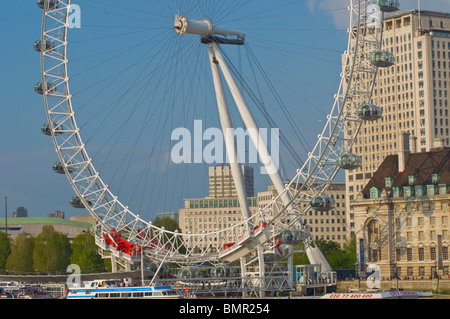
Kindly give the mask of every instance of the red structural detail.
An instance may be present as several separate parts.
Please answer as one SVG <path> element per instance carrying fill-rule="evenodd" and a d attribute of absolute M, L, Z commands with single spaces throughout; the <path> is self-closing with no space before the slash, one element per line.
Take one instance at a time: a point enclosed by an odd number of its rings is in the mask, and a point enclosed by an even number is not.
<path fill-rule="evenodd" d="M 122 238 L 120 234 L 113 229 L 111 231 L 109 235 L 108 234 L 104 234 L 104 238 L 107 245 L 111 245 L 112 246 L 117 250 L 121 252 L 123 252 L 129 255 L 137 255 L 141 254 L 142 248 L 141 246 L 134 244 L 133 244 Z"/>

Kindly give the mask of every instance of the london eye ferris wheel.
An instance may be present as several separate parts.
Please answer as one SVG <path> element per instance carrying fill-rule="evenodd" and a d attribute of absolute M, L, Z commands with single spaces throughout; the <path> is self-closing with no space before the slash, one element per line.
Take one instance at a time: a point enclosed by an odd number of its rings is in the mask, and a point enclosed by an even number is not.
<path fill-rule="evenodd" d="M 104 248 L 140 258 L 142 254 L 154 260 L 183 264 L 236 261 L 262 247 L 273 249 L 278 243 L 293 244 L 304 241 L 310 263 L 320 263 L 325 271 L 330 267 L 308 232 L 303 220 L 308 210 L 328 211 L 334 208 L 334 200 L 324 194 L 340 170 L 355 169 L 362 165 L 361 158 L 352 153 L 352 147 L 363 121 L 377 121 L 383 110 L 370 102 L 379 67 L 390 67 L 396 62 L 391 53 L 382 50 L 382 14 L 400 9 L 397 0 L 348 0 L 348 45 L 342 56 L 342 72 L 336 75 L 339 85 L 321 119 L 323 124 L 314 142 L 310 146 L 302 131 L 307 130 L 308 123 L 300 124 L 308 109 L 285 102 L 284 96 L 298 94 L 299 81 L 292 80 L 304 72 L 298 62 L 299 54 L 288 51 L 293 45 L 306 46 L 300 37 L 290 37 L 289 43 L 276 37 L 280 32 L 287 31 L 293 24 L 302 1 L 280 1 L 266 8 L 259 1 L 169 0 L 155 2 L 141 1 L 76 1 L 78 5 L 96 18 L 86 21 L 86 29 L 71 30 L 73 0 L 40 0 L 36 3 L 43 13 L 41 35 L 33 47 L 40 53 L 42 76 L 34 91 L 43 96 L 47 121 L 40 130 L 52 139 L 57 155 L 53 168 L 56 173 L 65 174 L 75 194 L 69 203 L 74 207 L 85 209 L 96 219 L 96 240 Z M 171 134 L 178 127 L 191 128 L 196 119 L 201 119 L 204 126 L 221 128 L 225 144 L 224 154 L 229 160 L 242 216 L 239 222 L 213 231 L 179 232 L 157 227 L 146 219 L 163 201 L 180 203 L 192 183 L 198 183 L 198 177 L 189 180 L 183 171 L 195 170 L 195 164 L 174 165 L 170 158 Z M 277 196 L 255 213 L 250 212 L 234 139 L 228 132 L 239 126 L 245 127 Z M 287 180 L 274 165 L 270 142 L 261 135 L 261 126 L 279 127 L 282 146 L 281 162 L 290 160 L 297 166 Z M 319 58 L 317 68 L 323 67 Z"/>

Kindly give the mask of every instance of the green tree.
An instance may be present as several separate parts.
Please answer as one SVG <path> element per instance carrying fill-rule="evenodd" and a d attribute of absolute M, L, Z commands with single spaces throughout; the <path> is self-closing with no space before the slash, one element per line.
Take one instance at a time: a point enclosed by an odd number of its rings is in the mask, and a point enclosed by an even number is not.
<path fill-rule="evenodd" d="M 340 250 L 340 246 L 337 242 L 331 241 L 326 241 L 321 239 L 317 239 L 319 240 L 316 240 L 316 244 L 321 251 L 324 255 L 325 257 L 329 255 L 337 250 Z"/>
<path fill-rule="evenodd" d="M 2 270 L 6 269 L 6 263 L 8 258 L 11 253 L 11 241 L 9 237 L 4 232 L 0 232 L 0 270 Z"/>
<path fill-rule="evenodd" d="M 59 232 L 55 231 L 53 225 L 45 225 L 42 229 L 41 233 L 36 237 L 33 258 L 34 266 L 37 271 L 43 273 L 66 273 L 67 267 L 70 263 L 71 248 L 67 236 Z"/>
<path fill-rule="evenodd" d="M 170 231 L 174 231 L 176 230 L 180 232 L 179 226 L 177 222 L 177 221 L 172 218 L 168 217 L 158 217 L 153 221 L 153 225 L 154 225 L 157 227 L 164 227 L 166 231 L 167 230 Z"/>
<path fill-rule="evenodd" d="M 356 258 L 356 241 L 354 237 L 351 237 L 347 242 L 342 250 L 337 242 L 321 240 L 320 238 L 314 242 L 321 251 L 329 263 L 332 269 L 353 269 Z M 295 253 L 294 256 L 294 264 L 308 264 L 310 263 L 306 253 Z M 295 250 L 301 250 L 305 247 L 303 243 L 295 247 Z"/>
<path fill-rule="evenodd" d="M 349 257 L 349 262 L 352 264 L 347 268 L 349 269 L 353 268 L 357 260 L 357 251 L 356 240 L 356 236 L 353 232 L 351 236 L 348 240 L 344 248 L 344 250 Z"/>
<path fill-rule="evenodd" d="M 33 262 L 34 238 L 30 237 L 23 233 L 21 233 L 14 239 L 13 244 L 11 248 L 11 253 L 7 259 L 6 268 L 9 271 L 20 274 L 29 273 L 34 271 Z"/>
<path fill-rule="evenodd" d="M 95 237 L 89 232 L 77 235 L 72 242 L 72 253 L 69 261 L 73 264 L 77 264 L 80 268 L 82 273 L 92 273 L 105 272 L 106 268 L 104 263 L 101 257 L 97 252 L 97 246 L 95 243 Z"/>

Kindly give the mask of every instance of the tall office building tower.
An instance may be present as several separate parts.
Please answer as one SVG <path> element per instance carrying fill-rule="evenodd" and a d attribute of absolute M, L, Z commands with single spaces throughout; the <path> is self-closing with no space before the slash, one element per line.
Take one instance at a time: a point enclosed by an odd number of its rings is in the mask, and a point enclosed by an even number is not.
<path fill-rule="evenodd" d="M 364 123 L 352 151 L 362 157 L 363 164 L 361 168 L 346 172 L 347 209 L 349 213 L 349 230 L 354 229 L 352 200 L 361 192 L 380 165 L 386 156 L 398 153 L 401 144 L 409 143 L 411 152 L 428 152 L 436 143 L 450 146 L 449 137 L 450 51 L 450 14 L 430 11 L 407 10 L 385 15 L 384 21 L 383 50 L 391 52 L 396 58 L 396 64 L 388 68 L 380 68 L 371 103 L 380 106 L 383 110 L 383 117 L 378 121 Z M 408 133 L 410 139 L 405 141 L 402 133 Z"/>
<path fill-rule="evenodd" d="M 215 166 L 209 167 L 209 196 L 214 198 L 223 197 L 237 197 L 237 193 L 232 174 L 230 165 L 217 165 Z M 252 167 L 242 165 L 241 167 L 242 169 L 244 185 L 246 192 L 247 197 L 254 197 L 254 176 Z"/>

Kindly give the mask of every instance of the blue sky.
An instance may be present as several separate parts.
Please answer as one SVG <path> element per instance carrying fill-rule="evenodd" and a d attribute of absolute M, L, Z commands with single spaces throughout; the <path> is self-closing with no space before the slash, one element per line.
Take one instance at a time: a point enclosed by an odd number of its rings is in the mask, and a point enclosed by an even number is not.
<path fill-rule="evenodd" d="M 166 1 L 154 6 L 153 1 L 130 1 L 127 9 L 118 1 L 93 1 L 79 0 L 72 2 L 81 6 L 81 29 L 72 29 L 69 33 L 69 49 L 71 88 L 80 116 L 77 120 L 87 134 L 82 136 L 100 164 L 104 178 L 111 179 L 113 188 L 137 207 L 143 207 L 141 198 L 151 201 L 144 210 L 150 220 L 159 211 L 177 210 L 183 197 L 202 197 L 207 195 L 207 173 L 205 165 L 178 167 L 163 162 L 171 148 L 166 139 L 152 139 L 160 131 L 170 131 L 179 126 L 192 126 L 193 120 L 204 117 L 205 125 L 218 125 L 214 110 L 207 101 L 212 93 L 208 84 L 196 84 L 209 76 L 207 62 L 200 68 L 195 63 L 201 63 L 206 52 L 197 41 L 184 47 L 162 45 L 164 31 L 150 30 L 149 25 L 170 27 L 168 16 L 175 16 L 177 8 L 182 12 L 189 1 Z M 347 0 L 306 0 L 273 2 L 268 0 L 215 2 L 225 4 L 216 6 L 211 5 L 200 10 L 191 10 L 193 15 L 212 15 L 225 26 L 245 32 L 250 47 L 286 104 L 304 140 L 312 146 L 333 100 L 333 96 L 339 84 L 340 55 L 346 48 Z M 20 206 L 27 208 L 30 216 L 44 216 L 56 210 L 66 211 L 66 216 L 86 215 L 85 211 L 72 208 L 67 202 L 74 194 L 65 176 L 53 173 L 51 167 L 57 158 L 51 139 L 40 133 L 40 128 L 46 121 L 43 99 L 32 90 L 40 78 L 40 56 L 31 46 L 40 36 L 42 13 L 34 1 L 5 1 L 0 12 L 0 20 L 3 42 L 0 62 L 1 86 L 0 126 L 2 131 L 0 145 L 0 216 L 4 215 L 4 197 L 8 196 L 8 217 Z M 149 92 L 140 96 L 150 104 L 170 102 L 174 104 L 151 110 L 152 121 L 141 123 L 142 114 L 136 112 L 120 136 L 114 134 L 114 126 L 122 126 L 125 114 L 134 106 L 143 103 L 138 94 L 144 91 Z M 171 54 L 180 49 L 180 59 L 191 54 L 190 60 L 178 68 L 172 64 L 166 67 L 174 77 L 170 78 L 158 73 L 156 60 Z M 183 75 L 183 96 L 188 99 L 182 109 L 179 100 L 160 97 L 162 91 L 174 90 L 168 80 L 180 81 L 175 75 Z M 226 48 L 236 67 L 249 76 L 251 69 L 246 66 L 249 53 L 242 48 Z M 152 163 L 152 169 L 145 173 L 154 184 L 148 188 L 132 186 L 143 176 L 144 163 L 150 156 L 158 157 Z M 129 127 L 142 125 L 148 129 L 148 141 L 130 148 L 130 143 L 137 138 Z M 422 4 L 423 9 L 450 11 L 449 1 L 429 0 Z M 130 95 L 122 95 L 122 99 L 111 99 L 134 79 L 139 81 L 130 86 Z M 114 54 L 124 48 L 141 44 L 142 51 L 131 49 L 117 59 Z M 269 180 L 257 177 L 256 191 L 264 190 Z M 403 9 L 417 7 L 416 1 L 403 1 Z M 132 149 L 134 161 L 123 165 L 128 158 L 120 155 L 129 153 Z M 149 62 L 130 64 L 130 61 L 138 61 L 144 52 Z M 109 118 L 108 111 L 114 107 L 117 117 Z M 145 42 L 154 35 L 155 43 L 148 47 Z M 162 56 L 157 55 L 156 44 L 165 50 Z M 295 167 L 287 163 L 286 178 Z M 144 65 L 156 69 L 147 75 Z M 180 190 L 170 187 L 176 184 L 183 184 Z M 121 69 L 125 73 L 119 77 L 114 77 Z M 110 144 L 105 141 L 112 138 L 116 142 Z M 148 194 L 157 194 L 157 199 Z M 110 152 L 118 156 L 107 156 Z M 300 146 L 293 140 L 294 147 Z"/>

